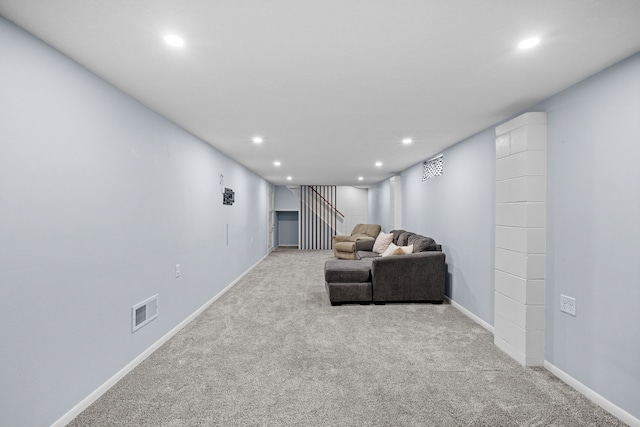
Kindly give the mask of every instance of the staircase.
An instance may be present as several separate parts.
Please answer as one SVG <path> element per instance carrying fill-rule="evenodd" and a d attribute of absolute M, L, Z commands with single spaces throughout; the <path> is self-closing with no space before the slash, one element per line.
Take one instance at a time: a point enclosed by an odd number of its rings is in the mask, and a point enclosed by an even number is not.
<path fill-rule="evenodd" d="M 344 219 L 344 215 L 336 207 L 336 186 L 315 186 L 308 185 L 299 187 L 300 205 L 300 249 L 305 250 L 315 250 L 332 249 L 332 238 L 336 233 L 338 216 Z"/>

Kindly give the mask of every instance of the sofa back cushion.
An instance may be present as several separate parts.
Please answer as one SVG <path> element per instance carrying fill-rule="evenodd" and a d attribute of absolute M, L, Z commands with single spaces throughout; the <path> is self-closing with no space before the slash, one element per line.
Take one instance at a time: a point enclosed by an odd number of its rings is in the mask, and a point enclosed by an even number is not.
<path fill-rule="evenodd" d="M 410 237 L 416 234 L 415 233 L 407 231 L 403 233 L 398 237 L 398 241 L 397 245 L 400 246 L 406 246 L 409 244 L 408 241 L 409 237 Z"/>
<path fill-rule="evenodd" d="M 437 250 L 437 246 L 436 242 L 432 238 L 414 234 L 408 238 L 408 244 L 413 245 L 413 253 L 429 251 L 433 251 Z"/>
<path fill-rule="evenodd" d="M 399 236 L 403 233 L 405 233 L 405 230 L 392 230 L 389 232 L 393 234 L 393 243 L 397 245 Z"/>

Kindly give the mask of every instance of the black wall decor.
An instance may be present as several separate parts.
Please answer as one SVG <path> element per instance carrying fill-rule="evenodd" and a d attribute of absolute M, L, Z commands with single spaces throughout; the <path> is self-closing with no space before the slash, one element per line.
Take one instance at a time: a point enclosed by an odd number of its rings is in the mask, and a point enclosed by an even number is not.
<path fill-rule="evenodd" d="M 223 204 L 226 205 L 232 205 L 234 202 L 234 196 L 235 194 L 233 190 L 225 187 L 225 190 L 223 194 Z"/>

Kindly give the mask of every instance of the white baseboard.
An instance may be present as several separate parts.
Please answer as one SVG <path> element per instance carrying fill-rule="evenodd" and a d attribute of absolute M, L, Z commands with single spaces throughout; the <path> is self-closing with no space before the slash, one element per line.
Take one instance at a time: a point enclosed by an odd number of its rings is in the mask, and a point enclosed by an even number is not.
<path fill-rule="evenodd" d="M 595 403 L 631 427 L 640 427 L 640 420 L 608 400 L 588 387 L 566 373 L 546 360 L 543 367 L 552 373 L 564 382 Z"/>
<path fill-rule="evenodd" d="M 142 353 L 124 367 L 66 413 L 51 425 L 51 427 L 64 427 L 70 422 L 131 371 L 193 320 L 213 303 L 223 295 L 236 284 L 248 273 L 266 258 L 267 254 L 249 268 L 221 291 L 209 300 L 175 327 L 150 346 Z"/>
<path fill-rule="evenodd" d="M 453 307 L 457 309 L 483 327 L 493 334 L 494 332 L 494 327 L 468 310 L 459 304 L 449 298 L 450 297 L 444 296 L 450 303 Z"/>

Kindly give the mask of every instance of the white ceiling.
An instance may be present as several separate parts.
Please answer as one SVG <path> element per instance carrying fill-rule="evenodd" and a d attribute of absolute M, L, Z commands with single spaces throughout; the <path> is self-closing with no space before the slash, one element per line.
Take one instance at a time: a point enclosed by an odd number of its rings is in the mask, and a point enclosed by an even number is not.
<path fill-rule="evenodd" d="M 636 0 L 299 0 L 0 0 L 0 13 L 156 111 L 275 184 L 371 185 L 439 153 L 445 148 L 519 112 L 640 50 L 640 1 Z M 534 35 L 543 38 L 539 46 L 527 51 L 517 50 L 518 41 Z M 161 40 L 166 33 L 176 33 L 186 40 L 184 48 L 172 48 Z M 261 134 L 265 143 L 256 146 L 250 139 Z M 400 143 L 407 136 L 415 141 L 407 146 Z"/>

